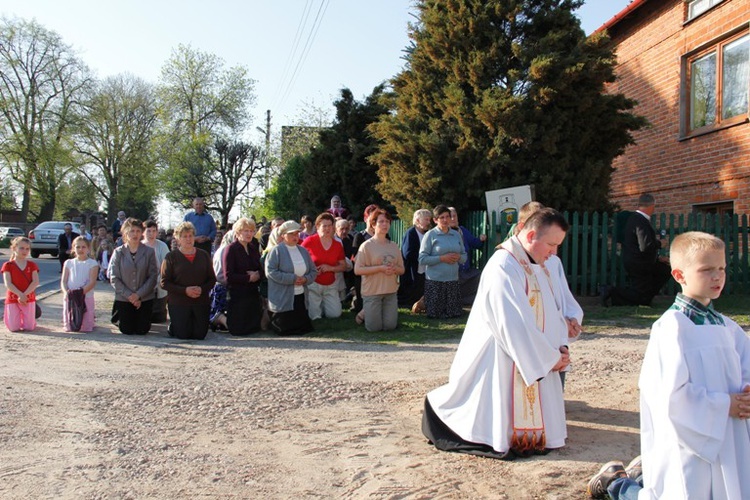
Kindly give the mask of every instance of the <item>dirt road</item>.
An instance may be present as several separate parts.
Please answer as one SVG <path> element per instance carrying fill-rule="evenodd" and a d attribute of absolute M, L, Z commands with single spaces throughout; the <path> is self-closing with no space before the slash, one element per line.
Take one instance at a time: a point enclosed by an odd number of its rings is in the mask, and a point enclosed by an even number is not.
<path fill-rule="evenodd" d="M 101 283 L 97 293 L 97 331 L 89 334 L 62 334 L 60 295 L 45 298 L 40 326 L 35 333 L 11 333 L 0 326 L 0 497 L 5 498 L 356 498 L 448 498 L 569 499 L 584 498 L 586 482 L 602 462 L 617 458 L 628 461 L 638 453 L 637 375 L 649 332 L 645 329 L 586 334 L 571 348 L 574 365 L 566 383 L 568 446 L 543 457 L 507 462 L 439 452 L 427 444 L 419 429 L 424 393 L 445 382 L 458 340 L 427 345 L 381 345 L 297 338 L 283 339 L 265 334 L 242 339 L 211 333 L 205 342 L 169 339 L 164 330 L 140 339 L 115 334 L 106 319 L 112 296 Z"/>

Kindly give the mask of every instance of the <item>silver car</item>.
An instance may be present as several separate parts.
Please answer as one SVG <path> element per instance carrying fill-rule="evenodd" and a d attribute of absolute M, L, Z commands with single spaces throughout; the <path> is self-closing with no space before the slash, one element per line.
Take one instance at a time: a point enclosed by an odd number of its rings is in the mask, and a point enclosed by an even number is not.
<path fill-rule="evenodd" d="M 70 223 L 73 227 L 73 232 L 80 234 L 80 223 L 69 221 L 47 221 L 40 224 L 30 231 L 28 237 L 31 242 L 31 257 L 37 258 L 44 253 L 50 254 L 55 258 L 58 254 L 58 238 L 60 234 L 64 233 L 64 226 Z"/>

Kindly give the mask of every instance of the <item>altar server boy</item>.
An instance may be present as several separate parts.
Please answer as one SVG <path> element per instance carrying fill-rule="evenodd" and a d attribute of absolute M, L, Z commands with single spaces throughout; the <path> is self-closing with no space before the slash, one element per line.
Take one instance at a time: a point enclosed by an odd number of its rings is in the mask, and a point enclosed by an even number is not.
<path fill-rule="evenodd" d="M 670 249 L 672 275 L 682 288 L 674 303 L 653 326 L 643 363 L 639 382 L 641 406 L 641 460 L 634 460 L 626 471 L 621 462 L 608 462 L 590 482 L 588 492 L 593 498 L 603 498 L 608 493 L 612 498 L 665 499 L 695 498 L 700 499 L 750 499 L 750 475 L 747 471 L 750 457 L 750 338 L 735 322 L 714 310 L 712 300 L 718 298 L 725 283 L 725 244 L 719 239 L 703 232 L 687 232 L 675 238 Z"/>

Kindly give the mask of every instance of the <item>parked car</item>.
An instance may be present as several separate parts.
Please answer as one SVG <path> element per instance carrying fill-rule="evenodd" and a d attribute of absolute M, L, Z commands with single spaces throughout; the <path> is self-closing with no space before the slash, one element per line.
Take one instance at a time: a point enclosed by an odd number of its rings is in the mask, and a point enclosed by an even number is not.
<path fill-rule="evenodd" d="M 64 226 L 70 223 L 73 227 L 73 232 L 80 233 L 80 223 L 69 221 L 47 221 L 40 224 L 30 231 L 28 237 L 31 242 L 31 257 L 36 258 L 45 253 L 56 257 L 58 254 L 58 236 L 64 232 Z"/>
<path fill-rule="evenodd" d="M 5 239 L 12 239 L 18 236 L 23 236 L 25 235 L 24 231 L 20 228 L 16 227 L 0 227 L 0 240 Z"/>

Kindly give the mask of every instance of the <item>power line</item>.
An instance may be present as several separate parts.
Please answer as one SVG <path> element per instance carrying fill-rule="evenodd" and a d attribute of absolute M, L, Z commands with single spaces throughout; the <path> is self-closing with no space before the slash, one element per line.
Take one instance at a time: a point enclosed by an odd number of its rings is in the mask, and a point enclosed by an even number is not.
<path fill-rule="evenodd" d="M 296 55 L 300 40 L 308 19 L 312 4 L 312 0 L 307 0 L 294 37 L 292 48 L 287 57 L 281 77 L 272 101 L 274 104 L 277 103 L 280 96 L 281 91 L 285 86 L 287 77 L 291 68 L 292 61 Z"/>

